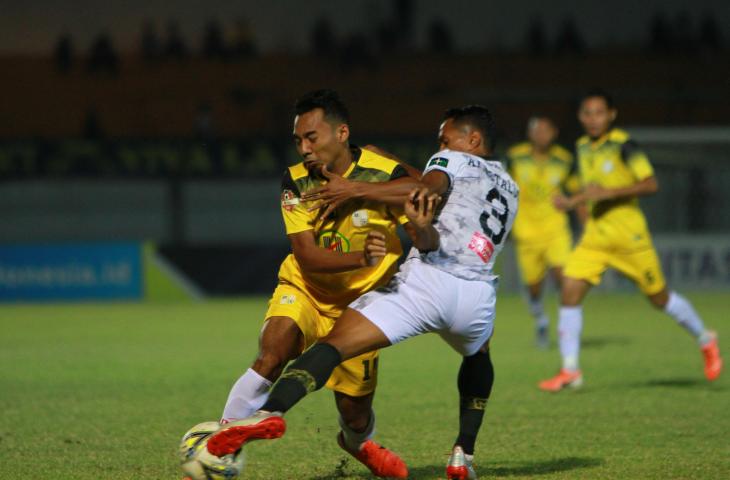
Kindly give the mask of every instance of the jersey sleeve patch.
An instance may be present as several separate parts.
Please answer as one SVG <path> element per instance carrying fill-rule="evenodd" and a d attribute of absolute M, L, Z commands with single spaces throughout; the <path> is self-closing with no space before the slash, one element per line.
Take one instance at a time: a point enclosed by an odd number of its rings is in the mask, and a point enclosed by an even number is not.
<path fill-rule="evenodd" d="M 634 140 L 628 140 L 621 145 L 621 158 L 627 165 L 637 180 L 641 181 L 654 175 L 653 168 L 647 156 Z"/>

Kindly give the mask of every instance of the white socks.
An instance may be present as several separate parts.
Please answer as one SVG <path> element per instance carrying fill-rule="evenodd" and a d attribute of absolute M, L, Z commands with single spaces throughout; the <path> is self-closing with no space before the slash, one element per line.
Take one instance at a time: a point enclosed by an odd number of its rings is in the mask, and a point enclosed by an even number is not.
<path fill-rule="evenodd" d="M 249 368 L 235 383 L 230 392 L 223 412 L 222 419 L 228 421 L 236 420 L 248 417 L 262 407 L 268 398 L 272 382 L 263 377 L 253 370 Z"/>
<path fill-rule="evenodd" d="M 664 310 L 669 315 L 675 319 L 680 326 L 681 326 L 697 339 L 701 346 L 710 341 L 711 337 L 705 329 L 703 322 L 688 300 L 676 292 L 672 291 L 669 294 L 669 298 Z"/>
<path fill-rule="evenodd" d="M 560 351 L 563 360 L 563 364 L 562 368 L 570 371 L 574 371 L 578 370 L 578 361 L 580 349 L 580 336 L 582 328 L 582 306 L 562 306 L 559 311 L 559 322 L 558 327 Z"/>
<path fill-rule="evenodd" d="M 535 324 L 537 328 L 548 328 L 549 324 L 549 319 L 544 310 L 543 302 L 541 298 L 536 299 L 528 298 L 529 311 L 535 320 Z"/>

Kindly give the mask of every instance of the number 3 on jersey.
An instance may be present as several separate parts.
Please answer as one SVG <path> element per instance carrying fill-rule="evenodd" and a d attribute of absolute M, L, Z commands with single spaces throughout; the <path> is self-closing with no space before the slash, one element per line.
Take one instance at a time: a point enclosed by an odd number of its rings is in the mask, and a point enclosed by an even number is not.
<path fill-rule="evenodd" d="M 509 209 L 507 200 L 504 197 L 495 187 L 488 192 L 486 197 L 487 207 L 480 217 L 480 223 L 485 234 L 495 245 L 501 244 L 506 232 L 505 226 L 509 217 Z"/>

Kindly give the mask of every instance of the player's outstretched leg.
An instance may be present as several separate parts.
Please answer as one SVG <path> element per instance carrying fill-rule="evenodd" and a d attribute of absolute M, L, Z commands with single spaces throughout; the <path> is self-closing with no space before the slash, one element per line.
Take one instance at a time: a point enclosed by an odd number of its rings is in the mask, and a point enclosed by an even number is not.
<path fill-rule="evenodd" d="M 580 348 L 580 336 L 582 328 L 582 306 L 564 306 L 560 308 L 559 317 L 559 342 L 562 359 L 562 368 L 556 376 L 545 380 L 539 383 L 539 388 L 544 391 L 555 392 L 559 391 L 566 387 L 577 388 L 581 386 L 583 380 L 582 373 L 578 367 L 578 360 Z"/>
<path fill-rule="evenodd" d="M 375 432 L 376 417 L 372 407 L 374 392 L 363 396 L 352 396 L 339 392 L 335 392 L 335 397 L 340 415 L 338 419 L 341 430 L 337 436 L 337 444 L 345 451 L 367 467 L 375 476 L 391 478 L 407 478 L 408 470 L 406 465 L 397 454 L 371 440 Z"/>
<path fill-rule="evenodd" d="M 281 437 L 286 432 L 286 423 L 279 413 L 275 413 L 259 411 L 247 418 L 222 425 L 220 429 L 211 435 L 208 441 L 207 446 L 208 452 L 219 457 L 237 452 L 245 443 L 253 440 L 264 439 L 273 439 Z"/>
<path fill-rule="evenodd" d="M 292 363 L 281 377 L 260 411 L 248 418 L 222 425 L 220 429 L 212 435 L 208 443 L 208 451 L 212 454 L 218 456 L 236 452 L 247 441 L 258 439 L 270 439 L 282 437 L 286 429 L 286 425 L 281 415 L 309 393 L 323 387 L 335 367 L 342 362 L 342 357 L 336 349 L 328 344 L 317 343 Z"/>
<path fill-rule="evenodd" d="M 697 339 L 703 356 L 705 377 L 710 381 L 716 380 L 721 373 L 723 364 L 719 349 L 716 333 L 706 329 L 702 320 L 692 305 L 685 297 L 674 291 L 668 291 L 666 289 L 656 294 L 649 296 L 649 300 L 657 307 L 661 309 L 669 315 L 690 334 Z"/>

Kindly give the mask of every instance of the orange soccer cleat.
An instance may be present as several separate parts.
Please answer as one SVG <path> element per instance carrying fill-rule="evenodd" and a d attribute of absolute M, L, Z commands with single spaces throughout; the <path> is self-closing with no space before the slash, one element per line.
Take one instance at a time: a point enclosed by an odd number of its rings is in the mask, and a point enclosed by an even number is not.
<path fill-rule="evenodd" d="M 722 370 L 723 363 L 721 358 L 717 339 L 717 336 L 713 331 L 712 338 L 708 343 L 701 347 L 704 360 L 704 370 L 706 378 L 710 381 L 716 380 L 719 376 Z"/>
<path fill-rule="evenodd" d="M 580 370 L 572 371 L 564 369 L 561 369 L 559 373 L 554 377 L 543 381 L 539 383 L 539 388 L 544 391 L 553 392 L 557 392 L 566 387 L 579 388 L 583 382 L 582 372 Z"/>
<path fill-rule="evenodd" d="M 408 478 L 408 470 L 406 465 L 398 455 L 384 447 L 369 439 L 361 445 L 359 451 L 350 450 L 344 443 L 341 431 L 337 437 L 337 442 L 340 447 L 367 467 L 376 477 L 399 478 Z"/>
<path fill-rule="evenodd" d="M 258 412 L 252 416 L 244 419 L 227 423 L 221 426 L 221 428 L 212 434 L 207 443 L 207 449 L 210 454 L 220 457 L 225 455 L 234 453 L 240 449 L 246 442 L 259 439 L 273 439 L 281 437 L 286 432 L 286 424 L 280 414 L 264 412 Z"/>

